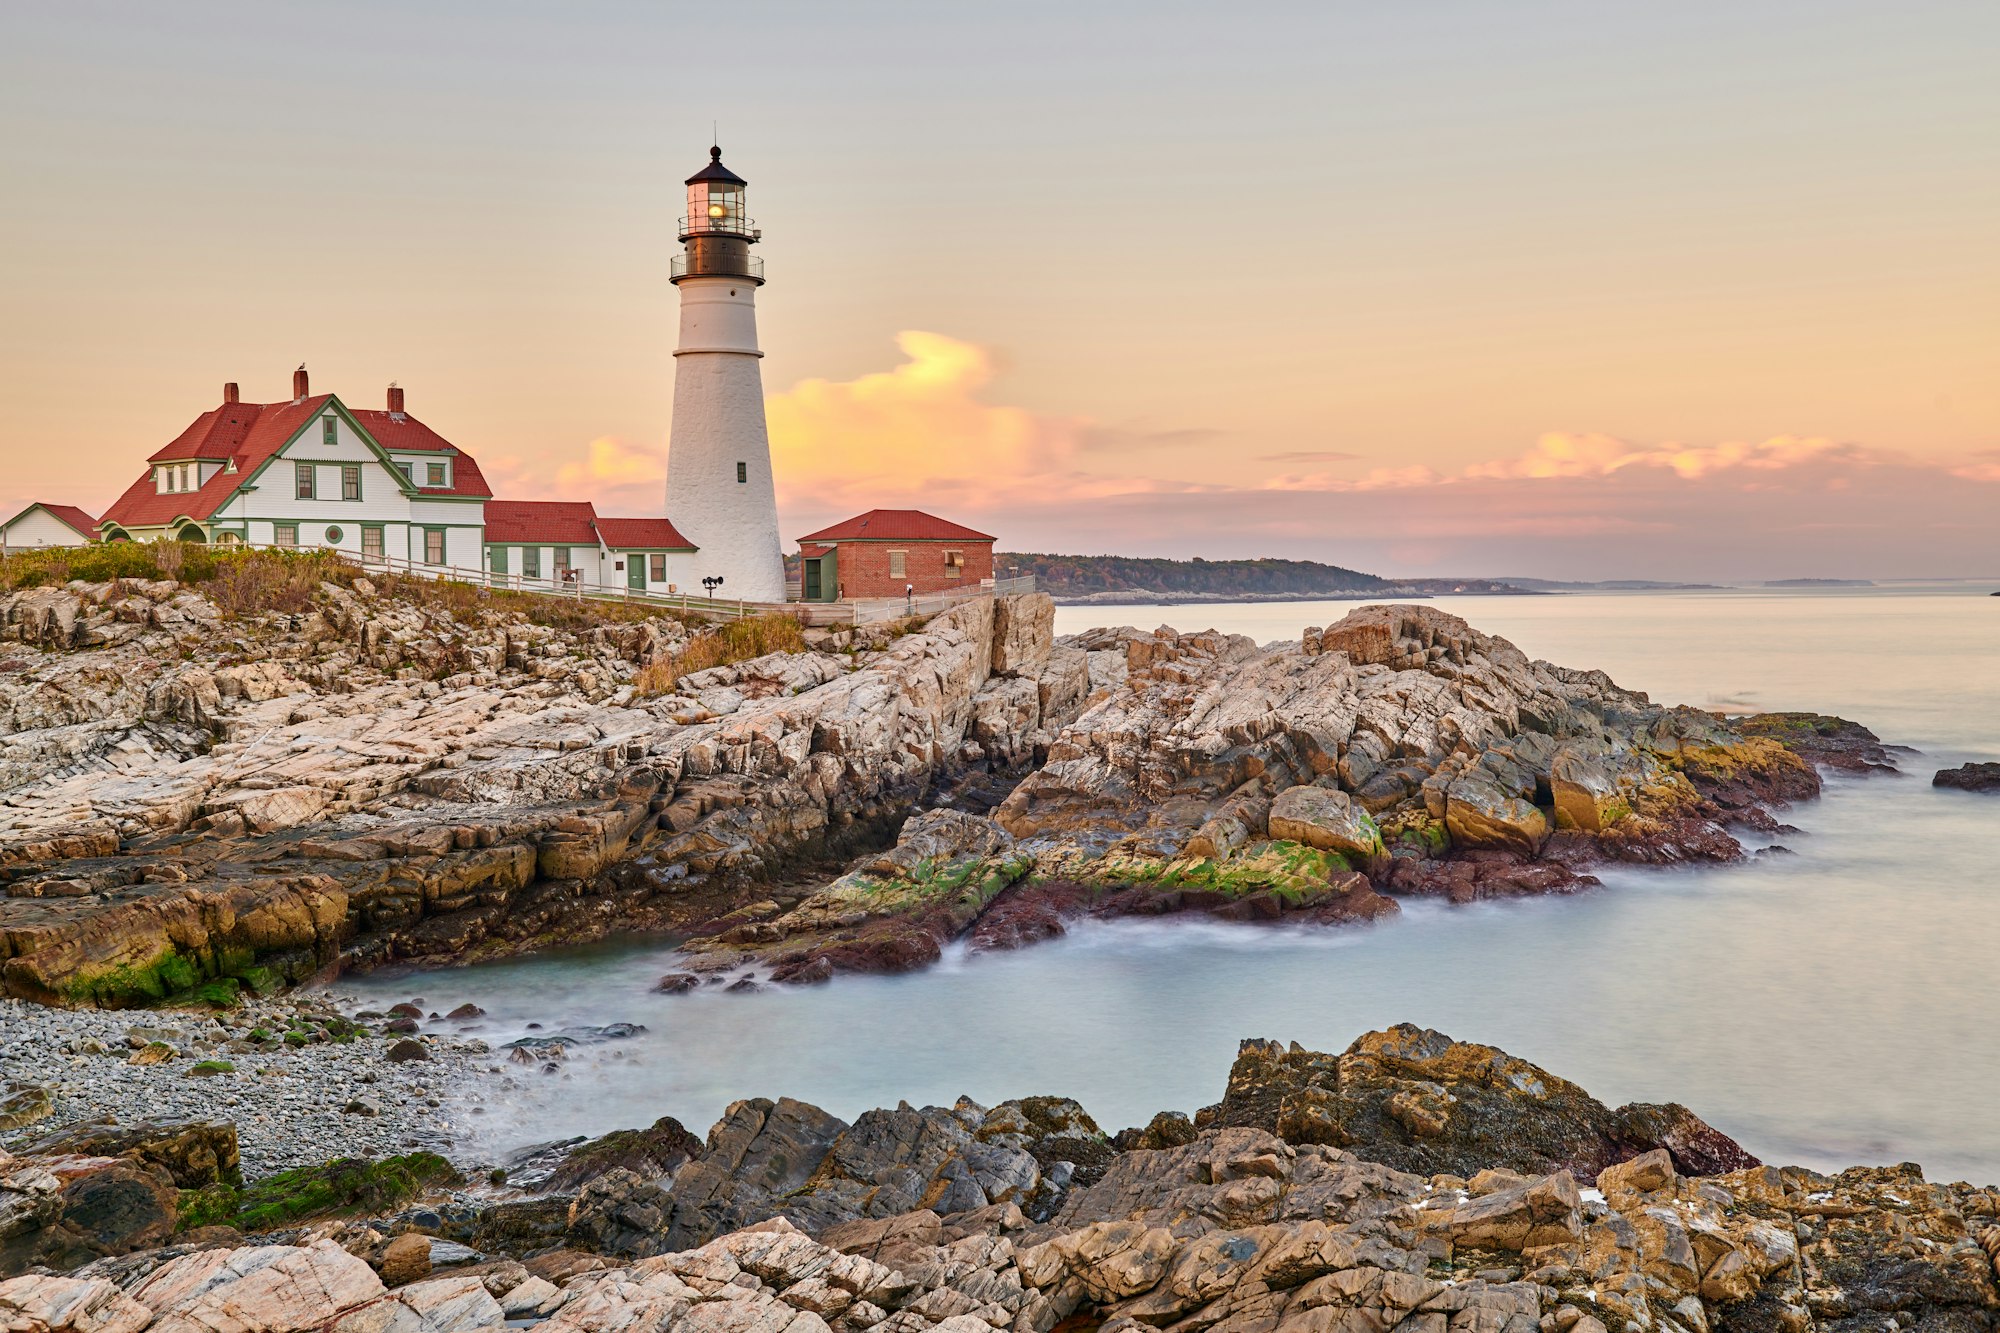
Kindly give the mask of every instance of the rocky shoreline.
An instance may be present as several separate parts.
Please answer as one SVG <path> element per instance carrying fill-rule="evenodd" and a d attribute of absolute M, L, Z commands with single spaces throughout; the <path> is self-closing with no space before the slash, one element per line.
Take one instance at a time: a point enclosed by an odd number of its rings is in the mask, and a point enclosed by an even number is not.
<path fill-rule="evenodd" d="M 1111 1133 L 1061 1096 L 868 1111 L 850 1122 L 792 1099 L 738 1101 L 702 1139 L 673 1122 L 539 1150 L 479 1170 L 415 1154 L 257 1178 L 239 1167 L 234 1127 L 216 1120 L 70 1126 L 0 1155 L 0 1276 L 0 1326 L 26 1333 L 304 1333 L 308 1331 L 699 1330 L 703 1333 L 1055 1333 L 1059 1328 L 1134 1333 L 1623 1333 L 1860 1333 L 1860 1329 L 2000 1329 L 2000 1190 L 1929 1182 L 1914 1164 L 1826 1173 L 1763 1164 L 1684 1106 L 1606 1106 L 1567 1080 L 1500 1051 L 1407 1025 L 1363 1035 L 1339 1054 L 1246 1040 L 1215 1105 Z"/>
<path fill-rule="evenodd" d="M 1590 888 L 1593 864 L 1728 861 L 1746 854 L 1738 833 L 1784 835 L 1777 811 L 1819 793 L 1818 769 L 1893 770 L 1893 757 L 1863 728 L 1835 719 L 1783 713 L 1740 719 L 1656 704 L 1599 673 L 1545 664 L 1433 607 L 1366 606 L 1293 642 L 1260 646 L 1241 636 L 1120 628 L 1055 639 L 1047 596 L 973 600 L 919 625 L 814 633 L 807 647 L 682 675 L 663 696 L 641 684 L 690 643 L 686 626 L 657 618 L 548 626 L 477 598 L 433 600 L 356 577 L 320 584 L 302 611 L 227 614 L 197 589 L 162 580 L 30 589 L 0 596 L 0 730 L 0 992 L 40 1003 L 115 1007 L 230 998 L 389 963 L 467 963 L 644 929 L 686 936 L 691 977 L 798 983 L 927 965 L 950 940 L 1003 949 L 1051 937 L 1077 916 L 1199 914 L 1335 924 L 1380 918 L 1411 894 L 1459 901 Z"/>

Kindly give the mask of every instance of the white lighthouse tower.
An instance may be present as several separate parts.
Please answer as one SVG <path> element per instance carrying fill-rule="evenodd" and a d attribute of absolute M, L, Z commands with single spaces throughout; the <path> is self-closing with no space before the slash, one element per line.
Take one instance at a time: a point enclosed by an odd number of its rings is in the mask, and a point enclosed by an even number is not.
<path fill-rule="evenodd" d="M 744 209 L 745 180 L 721 164 L 719 147 L 711 147 L 709 164 L 687 180 L 687 211 L 678 232 L 685 251 L 673 259 L 671 280 L 679 289 L 680 321 L 666 493 L 668 515 L 686 538 L 699 548 L 695 563 L 699 580 L 721 579 L 713 595 L 755 601 L 783 602 L 786 588 L 761 381 L 753 296 L 763 282 L 762 261 L 748 250 L 762 235 Z"/>

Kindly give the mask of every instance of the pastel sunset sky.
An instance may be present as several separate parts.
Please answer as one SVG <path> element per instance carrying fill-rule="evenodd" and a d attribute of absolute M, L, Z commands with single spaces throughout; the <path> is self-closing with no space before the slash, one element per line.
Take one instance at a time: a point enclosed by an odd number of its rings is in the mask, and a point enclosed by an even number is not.
<path fill-rule="evenodd" d="M 998 534 L 1005 550 L 1315 558 L 1382 573 L 1666 578 L 1899 577 L 2000 574 L 2000 12 L 1993 0 L 1740 0 L 1628 5 L 1589 0 L 847 2 L 100 3 L 0 5 L 0 518 L 37 499 L 101 508 L 232 379 L 252 402 L 288 397 L 291 368 L 362 407 L 399 381 L 415 415 L 478 456 L 503 496 L 594 499 L 603 513 L 660 512 L 677 308 L 667 276 L 684 178 L 704 160 L 712 123 L 764 229 L 763 368 L 787 535 L 875 506 L 920 506 Z"/>

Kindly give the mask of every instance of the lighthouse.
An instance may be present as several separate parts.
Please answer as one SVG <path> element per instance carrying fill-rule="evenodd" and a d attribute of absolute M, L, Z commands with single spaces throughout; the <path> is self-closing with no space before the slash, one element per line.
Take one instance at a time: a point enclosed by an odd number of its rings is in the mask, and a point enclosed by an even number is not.
<path fill-rule="evenodd" d="M 710 162 L 687 180 L 687 211 L 678 228 L 684 251 L 673 259 L 670 279 L 679 290 L 680 316 L 666 490 L 667 510 L 676 526 L 698 550 L 694 563 L 700 580 L 721 579 L 713 593 L 722 598 L 774 602 L 785 601 L 786 586 L 760 372 L 754 297 L 763 280 L 763 261 L 749 250 L 762 236 L 745 209 L 746 181 L 722 164 L 720 147 L 710 147 Z"/>

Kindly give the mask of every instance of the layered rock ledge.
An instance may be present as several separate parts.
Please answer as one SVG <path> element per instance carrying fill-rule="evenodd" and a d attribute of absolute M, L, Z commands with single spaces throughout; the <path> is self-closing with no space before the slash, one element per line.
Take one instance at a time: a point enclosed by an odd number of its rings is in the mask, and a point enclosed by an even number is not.
<path fill-rule="evenodd" d="M 485 606 L 391 596 L 362 580 L 321 584 L 304 611 L 228 617 L 198 591 L 168 582 L 39 587 L 0 598 L 0 989 L 40 1003 L 130 1005 L 286 984 L 395 961 L 468 961 L 639 929 L 685 933 L 692 977 L 816 982 L 844 970 L 900 971 L 929 963 L 951 939 L 1004 948 L 1060 933 L 1071 916 L 1205 912 L 1241 920 L 1366 921 L 1393 912 L 1401 894 L 1473 899 L 1586 888 L 1599 861 L 1666 864 L 1742 857 L 1740 831 L 1778 832 L 1775 809 L 1819 792 L 1818 764 L 1865 771 L 1891 765 L 1875 738 L 1849 722 L 1788 713 L 1741 720 L 1656 704 L 1599 673 L 1553 666 L 1426 606 L 1367 606 L 1294 642 L 1261 647 L 1241 636 L 1116 628 L 1056 641 L 1046 596 L 976 600 L 912 627 L 819 634 L 812 647 L 688 674 L 663 698 L 641 692 L 641 675 L 685 646 L 687 630 L 668 620 L 549 626 Z"/>
<path fill-rule="evenodd" d="M 1914 1164 L 1823 1173 L 1761 1164 L 1682 1106 L 1605 1106 L 1571 1083 L 1498 1050 L 1408 1026 L 1367 1034 L 1338 1056 L 1246 1041 L 1217 1105 L 1106 1135 L 1076 1103 L 1053 1097 L 870 1111 L 849 1123 L 797 1101 L 736 1103 L 701 1142 L 671 1122 L 585 1144 L 543 1171 L 536 1187 L 471 1193 L 407 1160 L 291 1178 L 291 1196 L 254 1183 L 237 1189 L 227 1126 L 81 1127 L 0 1164 L 0 1269 L 0 1316 L 22 1333 L 304 1333 L 308 1330 L 699 1330 L 703 1333 L 1056 1333 L 1057 1329 L 1182 1333 L 1746 1333 L 2000 1328 L 2000 1191 L 1929 1182 Z M 167 1208 L 176 1191 L 204 1206 L 175 1222 Z M 242 1226 L 277 1217 L 283 1229 L 247 1235 Z"/>

